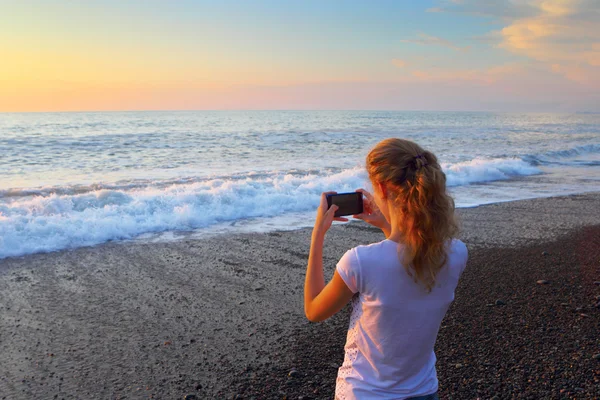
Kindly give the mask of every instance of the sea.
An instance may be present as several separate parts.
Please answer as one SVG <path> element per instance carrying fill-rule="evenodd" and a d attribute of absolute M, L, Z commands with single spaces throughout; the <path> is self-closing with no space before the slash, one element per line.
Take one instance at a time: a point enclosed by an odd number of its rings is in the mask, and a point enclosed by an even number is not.
<path fill-rule="evenodd" d="M 370 187 L 363 163 L 368 152 L 380 140 L 391 137 L 409 138 L 437 155 L 446 174 L 448 186 L 458 207 L 471 207 L 496 202 L 600 191 L 600 113 L 542 114 L 467 112 L 327 111 L 170 111 L 158 112 L 4 113 L 0 113 L 0 259 L 95 245 L 110 241 L 171 241 L 183 238 L 295 229 L 312 226 L 321 191 L 347 192 Z"/>

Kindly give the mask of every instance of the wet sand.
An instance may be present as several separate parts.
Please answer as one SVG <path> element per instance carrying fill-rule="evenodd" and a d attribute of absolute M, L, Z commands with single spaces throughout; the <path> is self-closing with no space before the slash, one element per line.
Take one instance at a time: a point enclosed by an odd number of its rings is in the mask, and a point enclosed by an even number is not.
<path fill-rule="evenodd" d="M 302 315 L 302 289 L 311 229 L 297 231 L 239 235 L 164 243 L 110 243 L 94 247 L 0 260 L 0 399 L 91 398 L 227 398 L 331 398 L 337 367 L 342 360 L 348 310 L 322 324 L 311 324 Z M 455 301 L 443 323 L 436 349 L 442 398 L 599 398 L 600 390 L 600 338 L 600 309 L 596 308 L 600 276 L 600 193 L 572 196 L 502 203 L 461 210 L 462 238 L 470 249 L 470 262 L 458 288 Z M 383 239 L 382 233 L 359 222 L 333 227 L 327 237 L 325 247 L 326 276 L 331 274 L 338 259 L 350 247 Z"/>

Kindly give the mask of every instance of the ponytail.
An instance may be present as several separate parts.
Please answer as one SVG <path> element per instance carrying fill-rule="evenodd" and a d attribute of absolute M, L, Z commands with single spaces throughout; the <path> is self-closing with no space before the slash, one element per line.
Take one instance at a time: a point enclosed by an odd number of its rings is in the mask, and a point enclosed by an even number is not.
<path fill-rule="evenodd" d="M 446 177 L 433 153 L 425 150 L 413 142 L 401 139 L 386 139 L 378 144 L 368 155 L 366 162 L 368 172 L 372 181 L 381 183 L 387 186 L 390 199 L 401 216 L 398 228 L 401 235 L 402 250 L 400 256 L 408 274 L 417 282 L 423 284 L 429 292 L 433 288 L 437 274 L 447 261 L 446 244 L 458 233 L 458 226 L 454 215 L 455 207 L 453 199 L 446 193 Z"/>

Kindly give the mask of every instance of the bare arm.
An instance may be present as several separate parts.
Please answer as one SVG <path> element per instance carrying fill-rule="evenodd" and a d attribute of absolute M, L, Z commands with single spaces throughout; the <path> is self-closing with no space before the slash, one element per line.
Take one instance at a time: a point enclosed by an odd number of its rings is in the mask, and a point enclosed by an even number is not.
<path fill-rule="evenodd" d="M 317 216 L 312 236 L 304 289 L 304 308 L 306 317 L 313 322 L 323 321 L 338 312 L 345 305 L 349 302 L 353 294 L 336 271 L 331 281 L 326 286 L 323 273 L 323 246 L 325 235 L 333 220 L 345 221 L 345 218 L 334 218 L 334 214 L 337 206 L 333 205 L 330 209 L 327 209 L 326 195 L 333 192 L 322 193 L 321 204 L 317 212 Z"/>

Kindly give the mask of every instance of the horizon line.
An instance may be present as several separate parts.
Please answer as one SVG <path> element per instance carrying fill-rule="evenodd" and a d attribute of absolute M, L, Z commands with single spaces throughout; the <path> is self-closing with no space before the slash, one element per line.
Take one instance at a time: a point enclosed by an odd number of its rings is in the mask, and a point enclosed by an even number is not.
<path fill-rule="evenodd" d="M 158 112 L 345 112 L 421 112 L 426 113 L 430 112 L 437 113 L 510 113 L 533 114 L 600 114 L 600 110 L 550 111 L 528 111 L 506 110 L 496 110 L 492 109 L 486 110 L 444 110 L 408 109 L 138 109 L 118 110 L 71 110 L 49 111 L 0 111 L 0 114 L 48 114 L 71 113 L 111 113 Z"/>

